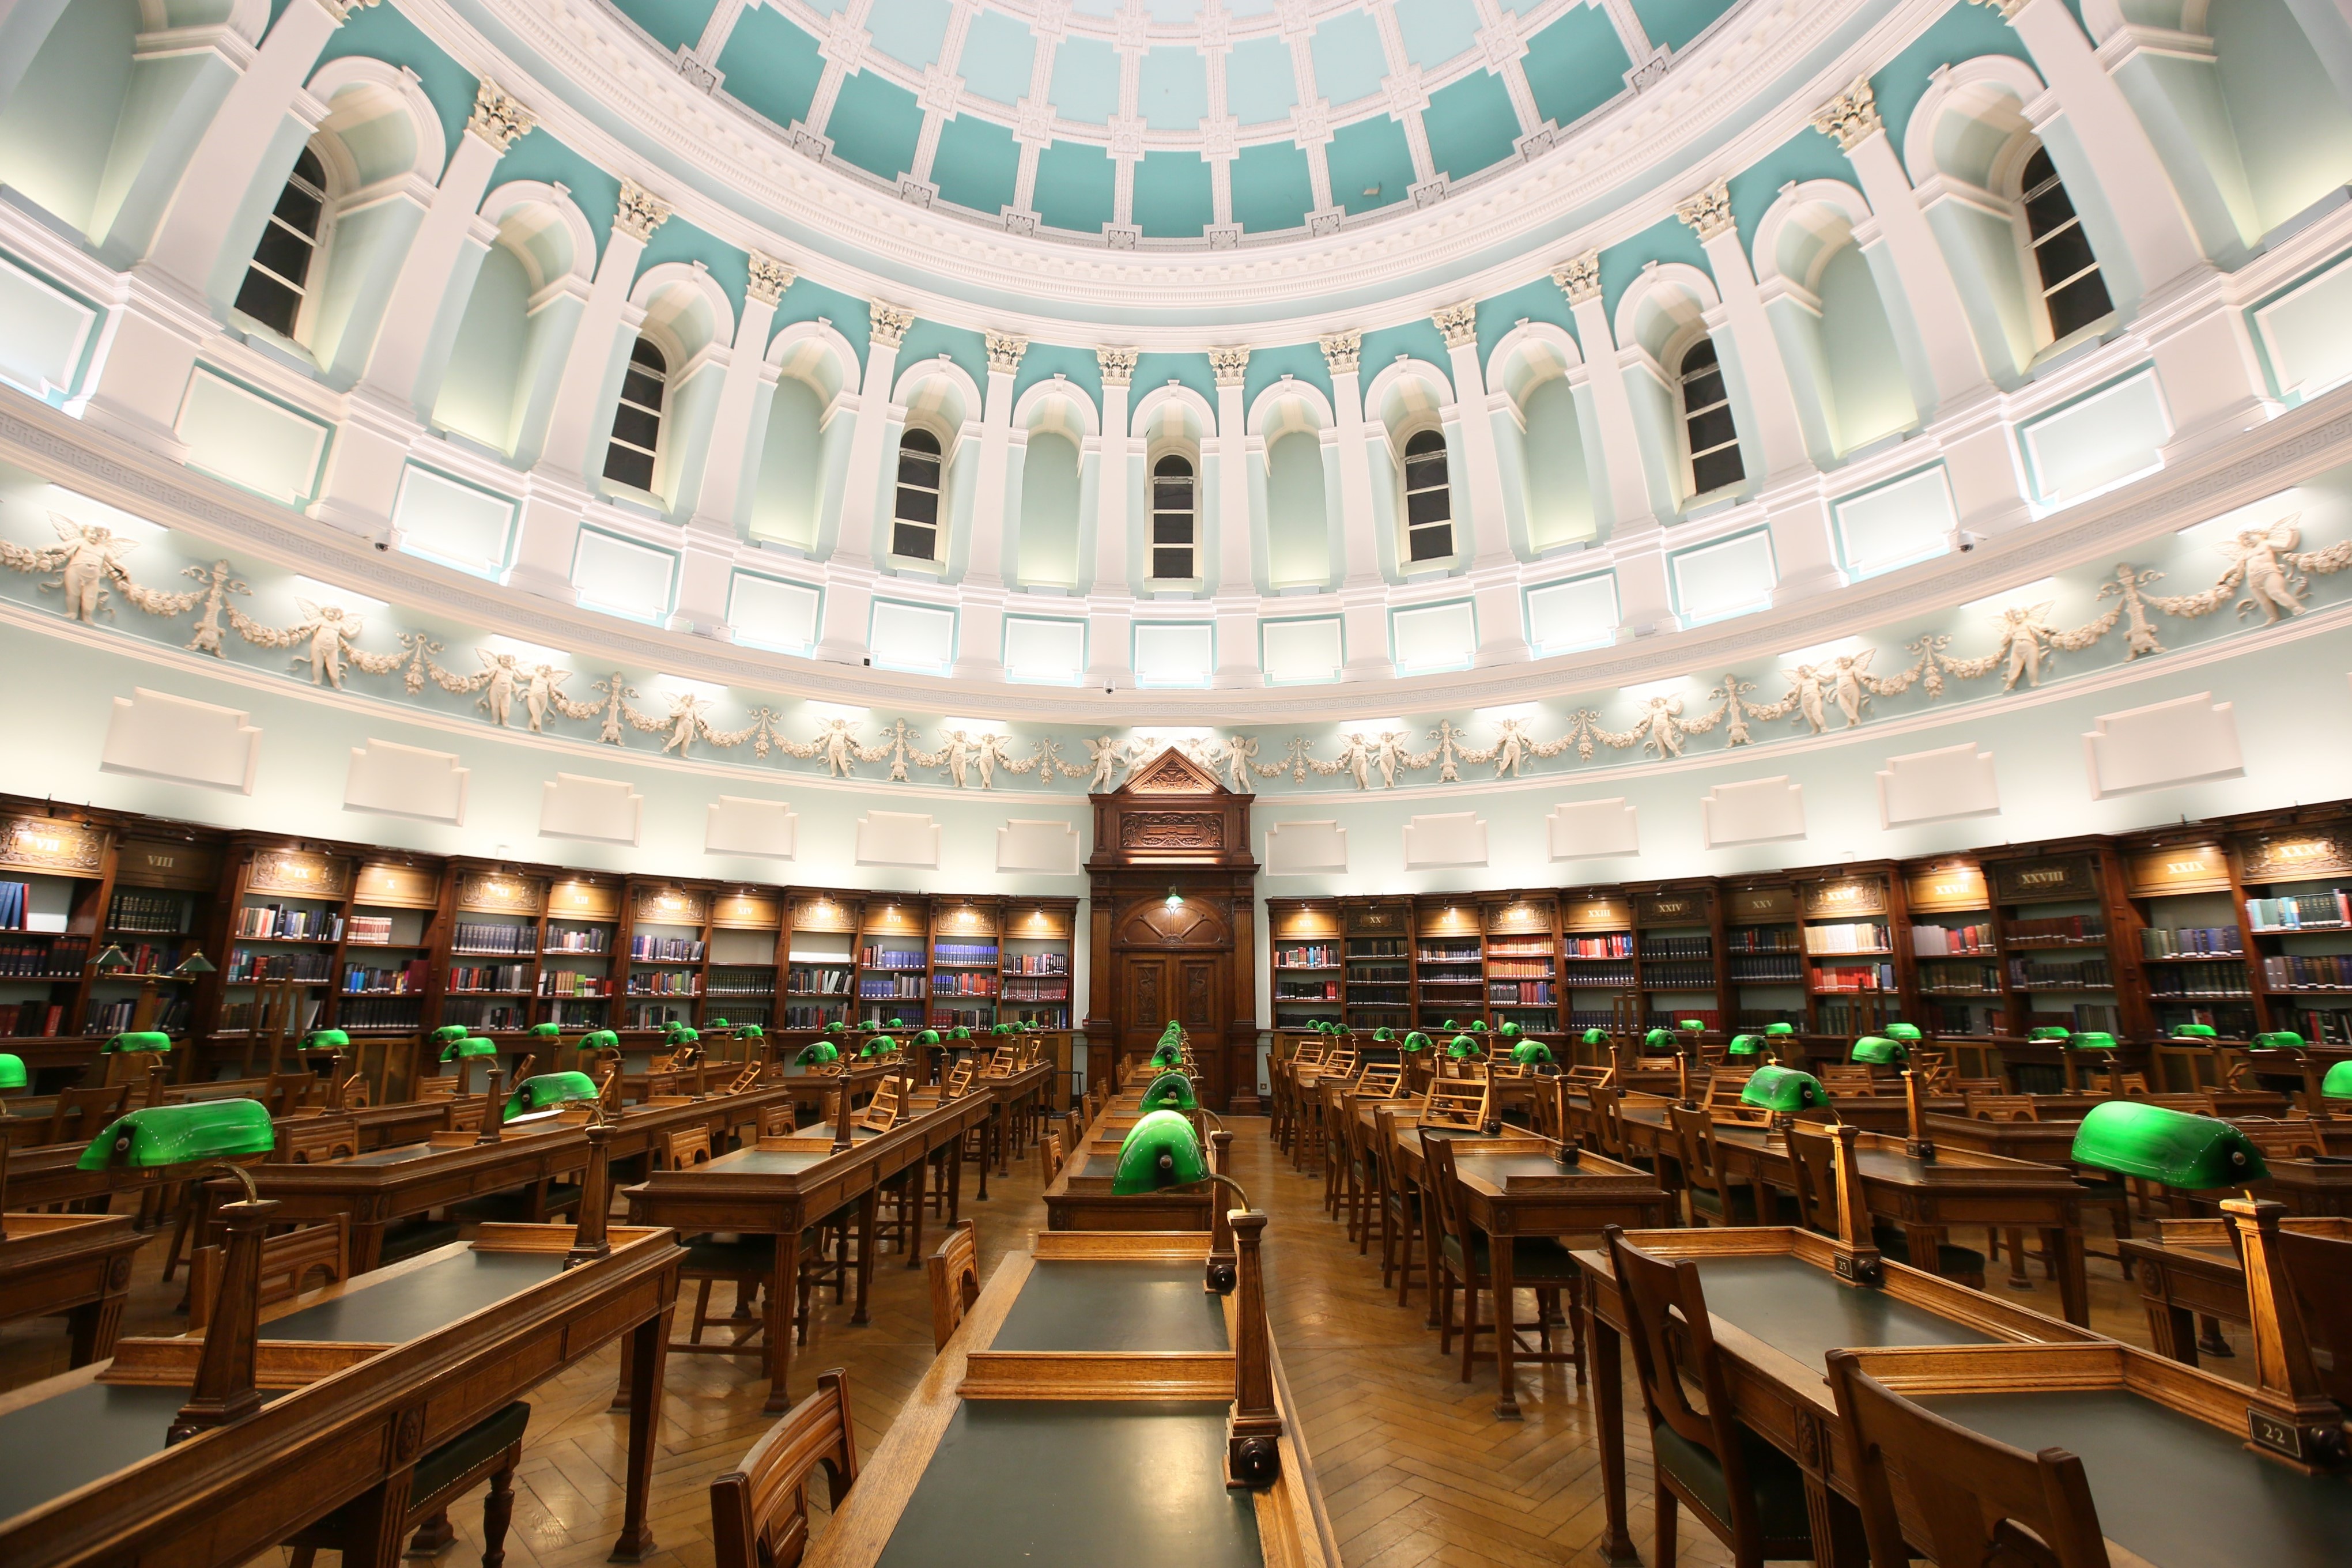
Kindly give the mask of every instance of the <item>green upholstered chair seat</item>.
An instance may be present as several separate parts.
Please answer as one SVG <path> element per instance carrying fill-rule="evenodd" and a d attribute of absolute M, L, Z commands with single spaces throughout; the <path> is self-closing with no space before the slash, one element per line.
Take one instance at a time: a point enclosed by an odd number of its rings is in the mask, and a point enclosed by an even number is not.
<path fill-rule="evenodd" d="M 1947 1277 L 1984 1275 L 1987 1261 L 1983 1252 L 1948 1243 L 1939 1243 L 1934 1271 Z M 1894 1227 L 1874 1226 L 1873 1243 L 1884 1257 L 1893 1261 L 1918 1268 L 1911 1258 L 1906 1233 Z"/>
<path fill-rule="evenodd" d="M 1549 1237 L 1513 1237 L 1511 1264 L 1515 1284 L 1523 1286 L 1565 1284 L 1580 1280 L 1581 1275 L 1569 1250 Z M 1484 1232 L 1474 1233 L 1473 1254 L 1476 1272 L 1483 1277 L 1490 1273 L 1490 1242 Z M 1459 1272 L 1463 1269 L 1459 1240 L 1448 1234 L 1443 1241 L 1444 1257 Z"/>
<path fill-rule="evenodd" d="M 421 1218 L 388 1227 L 380 1249 L 381 1263 L 388 1264 L 416 1256 L 461 1239 L 460 1226 L 454 1221 L 434 1221 Z"/>
<path fill-rule="evenodd" d="M 1742 1425 L 1738 1429 L 1748 1481 L 1754 1492 L 1761 1533 L 1769 1542 L 1809 1541 L 1810 1526 L 1802 1475 L 1794 1461 Z M 1731 1519 L 1727 1487 L 1722 1467 L 1711 1451 L 1685 1438 L 1661 1421 L 1653 1427 L 1654 1460 L 1727 1528 Z"/>
<path fill-rule="evenodd" d="M 410 1494 L 413 1500 L 421 1502 L 523 1439 L 530 1414 L 530 1404 L 518 1400 L 425 1455 L 415 1467 Z M 323 1518 L 311 1531 L 341 1534 L 356 1521 L 357 1500 Z"/>

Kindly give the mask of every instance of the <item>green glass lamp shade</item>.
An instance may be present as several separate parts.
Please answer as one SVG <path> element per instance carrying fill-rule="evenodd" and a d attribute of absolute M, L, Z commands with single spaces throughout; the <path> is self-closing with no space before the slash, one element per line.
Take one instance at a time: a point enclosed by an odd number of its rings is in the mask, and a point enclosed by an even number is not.
<path fill-rule="evenodd" d="M 305 1049 L 314 1051 L 333 1051 L 348 1049 L 352 1043 L 348 1032 L 340 1029 L 312 1030 L 305 1043 Z M 131 1049 L 156 1049 L 152 1047 L 137 1047 Z"/>
<path fill-rule="evenodd" d="M 1741 1104 L 1779 1113 L 1790 1113 L 1827 1103 L 1829 1096 L 1814 1075 L 1786 1067 L 1766 1066 L 1758 1069 L 1746 1082 L 1740 1096 Z"/>
<path fill-rule="evenodd" d="M 1478 1042 L 1467 1033 L 1461 1033 L 1454 1036 L 1447 1047 L 1446 1053 L 1450 1058 L 1458 1060 L 1475 1057 L 1484 1053 Z"/>
<path fill-rule="evenodd" d="M 968 1040 L 972 1038 L 971 1029 L 967 1026 L 958 1026 L 952 1031 L 951 1038 L 958 1040 Z"/>
<path fill-rule="evenodd" d="M 0 1090 L 25 1089 L 29 1082 L 26 1067 L 20 1056 L 0 1053 Z"/>
<path fill-rule="evenodd" d="M 1483 1033 L 1487 1031 L 1488 1027 L 1485 1019 L 1474 1019 L 1467 1027 L 1470 1033 Z"/>
<path fill-rule="evenodd" d="M 1794 1025 L 1785 1022 L 1775 1022 L 1766 1026 L 1764 1033 L 1769 1037 L 1785 1037 L 1793 1036 L 1796 1032 Z"/>
<path fill-rule="evenodd" d="M 803 1066 L 832 1062 L 837 1060 L 840 1054 L 837 1047 L 828 1040 L 819 1040 L 803 1048 L 795 1058 L 796 1064 Z"/>
<path fill-rule="evenodd" d="M 1887 1024 L 1883 1031 L 1886 1038 L 1907 1043 L 1916 1043 L 1922 1040 L 1921 1032 L 1916 1025 L 1900 1022 Z"/>
<path fill-rule="evenodd" d="M 1512 1060 L 1518 1064 L 1524 1066 L 1552 1062 L 1554 1059 L 1552 1052 L 1539 1041 L 1526 1039 L 1514 1046 L 1511 1051 Z"/>
<path fill-rule="evenodd" d="M 438 1060 L 444 1062 L 486 1057 L 496 1057 L 498 1047 L 493 1040 L 478 1037 L 452 1039 L 445 1044 Z"/>
<path fill-rule="evenodd" d="M 740 1026 L 739 1033 L 743 1040 L 764 1040 L 764 1030 L 761 1025 L 753 1023 Z"/>
<path fill-rule="evenodd" d="M 859 1051 L 859 1058 L 875 1057 L 897 1051 L 899 1048 L 897 1040 L 888 1035 L 877 1035 L 867 1042 Z"/>
<path fill-rule="evenodd" d="M 1643 1040 L 1644 1047 L 1653 1051 L 1667 1052 L 1675 1049 L 1675 1042 L 1673 1031 L 1661 1028 L 1654 1028 L 1646 1032 Z"/>
<path fill-rule="evenodd" d="M 1727 1055 L 1744 1057 L 1760 1055 L 1762 1047 L 1762 1037 L 1753 1033 L 1743 1033 L 1735 1036 L 1727 1042 Z"/>
<path fill-rule="evenodd" d="M 887 1020 L 887 1027 L 891 1030 L 898 1030 L 905 1028 L 905 1024 L 902 1019 L 895 1017 Z"/>
<path fill-rule="evenodd" d="M 708 1023 L 708 1027 L 716 1030 L 725 1030 L 732 1027 L 724 1017 L 710 1019 Z"/>
<path fill-rule="evenodd" d="M 1908 1055 L 1907 1048 L 1901 1041 L 1880 1036 L 1866 1036 L 1854 1041 L 1848 1059 L 1851 1062 L 1873 1065 L 1899 1066 L 1907 1062 Z"/>
<path fill-rule="evenodd" d="M 1001 1036 L 1008 1035 L 1012 1032 L 1008 1024 L 999 1023 L 992 1027 L 990 1032 L 993 1035 Z"/>
<path fill-rule="evenodd" d="M 672 1025 L 665 1036 L 665 1042 L 672 1047 L 694 1043 L 698 1040 L 698 1031 L 692 1028 L 681 1025 Z"/>
<path fill-rule="evenodd" d="M 1197 1101 L 1192 1081 L 1181 1072 L 1171 1071 L 1158 1074 L 1145 1091 L 1140 1103 L 1141 1113 L 1148 1113 L 1160 1110 L 1192 1111 L 1197 1109 Z"/>
<path fill-rule="evenodd" d="M 431 1040 L 437 1044 L 446 1044 L 451 1041 L 467 1038 L 468 1032 L 467 1026 L 460 1024 L 440 1026 L 432 1033 Z"/>
<path fill-rule="evenodd" d="M 2218 1031 L 2213 1025 L 2198 1023 L 2184 1023 L 2174 1026 L 2170 1032 L 2172 1039 L 2218 1039 Z"/>
<path fill-rule="evenodd" d="M 845 1032 L 846 1028 L 845 1020 L 839 1019 L 834 1019 L 824 1026 L 824 1031 L 828 1034 Z"/>
<path fill-rule="evenodd" d="M 1695 1032 L 1704 1032 L 1706 1026 L 1703 1020 L 1685 1019 L 1678 1021 L 1678 1027 L 1681 1030 Z"/>
<path fill-rule="evenodd" d="M 2251 1042 L 2253 1049 L 2299 1051 L 2305 1048 L 2305 1042 L 2303 1037 L 2295 1031 L 2283 1030 L 2257 1034 Z"/>
<path fill-rule="evenodd" d="M 599 1097 L 595 1083 L 585 1074 L 575 1071 L 535 1075 L 521 1082 L 506 1103 L 502 1120 L 511 1120 L 523 1114 L 560 1104 L 593 1101 Z"/>
<path fill-rule="evenodd" d="M 1414 1030 L 1407 1033 L 1400 1044 L 1400 1051 L 1408 1053 L 1415 1053 L 1430 1049 L 1432 1042 L 1430 1037 L 1422 1031 Z"/>
<path fill-rule="evenodd" d="M 100 1050 L 107 1053 L 130 1052 L 164 1052 L 173 1050 L 173 1041 L 168 1034 L 159 1031 L 127 1031 L 116 1035 L 108 1040 Z"/>
<path fill-rule="evenodd" d="M 2072 1030 L 2061 1026 L 2041 1026 L 2031 1030 L 2027 1037 L 2030 1040 L 2063 1042 L 2071 1038 Z"/>
<path fill-rule="evenodd" d="M 530 1026 L 525 1032 L 530 1038 L 552 1040 L 561 1038 L 562 1026 L 554 1022 L 543 1022 Z"/>
<path fill-rule="evenodd" d="M 1506 1040 L 1516 1040 L 1521 1036 L 1523 1030 L 1516 1021 L 1505 1021 L 1496 1031 L 1500 1037 Z"/>
<path fill-rule="evenodd" d="M 935 1030 L 925 1030 L 916 1037 L 916 1043 L 924 1046 L 937 1046 L 943 1043 L 941 1035 Z"/>
<path fill-rule="evenodd" d="M 1581 1039 L 1583 1043 L 1598 1046 L 1609 1044 L 1609 1038 L 1606 1030 L 1596 1027 L 1584 1030 Z"/>
<path fill-rule="evenodd" d="M 117 1119 L 92 1140 L 76 1163 L 79 1169 L 148 1168 L 268 1153 L 276 1146 L 276 1134 L 266 1106 L 251 1099 L 230 1099 L 146 1107 Z"/>
<path fill-rule="evenodd" d="M 580 1043 L 582 1049 L 591 1051 L 617 1050 L 621 1047 L 619 1038 L 615 1030 L 604 1030 L 592 1032 L 583 1038 Z"/>
<path fill-rule="evenodd" d="M 1192 1122 L 1181 1113 L 1160 1109 L 1139 1118 L 1122 1141 L 1112 1184 L 1115 1196 L 1136 1196 L 1202 1182 L 1209 1175 L 1207 1157 Z"/>
<path fill-rule="evenodd" d="M 1155 1050 L 1148 1065 L 1156 1070 L 1181 1066 L 1181 1051 L 1179 1046 L 1164 1042 Z"/>
<path fill-rule="evenodd" d="M 2093 1107 L 2084 1119 L 2068 1156 L 2075 1163 L 2186 1190 L 2206 1190 L 2245 1184 L 2263 1178 L 2268 1173 L 2260 1151 L 2241 1129 L 2224 1120 L 2136 1101 L 2111 1101 Z"/>
<path fill-rule="evenodd" d="M 2112 1051 L 2118 1048 L 2113 1033 L 2103 1031 L 2081 1031 L 2074 1034 L 2065 1041 L 2065 1048 L 2072 1051 Z"/>
<path fill-rule="evenodd" d="M 1375 1030 L 1373 1037 L 1376 1041 L 1382 1043 L 1391 1042 L 1395 1038 L 1393 1030 L 1390 1027 L 1383 1026 Z"/>
<path fill-rule="evenodd" d="M 2352 1059 L 2336 1062 L 2328 1069 L 2322 1082 L 2323 1096 L 2337 1098 L 2352 1098 Z M 5 1087 L 5 1078 L 0 1076 L 0 1087 Z M 5 1072 L 5 1067 L 0 1067 L 0 1072 Z"/>
<path fill-rule="evenodd" d="M 1449 1032 L 1458 1032 L 1459 1027 L 1455 1019 L 1449 1018 L 1443 1022 L 1442 1030 Z"/>

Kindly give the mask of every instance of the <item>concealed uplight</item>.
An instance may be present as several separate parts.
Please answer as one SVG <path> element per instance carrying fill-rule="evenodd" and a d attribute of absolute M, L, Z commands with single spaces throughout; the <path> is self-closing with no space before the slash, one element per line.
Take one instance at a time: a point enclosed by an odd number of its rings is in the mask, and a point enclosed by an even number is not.
<path fill-rule="evenodd" d="M 1510 718 L 1532 718 L 1541 716 L 1543 711 L 1542 705 L 1536 703 L 1516 704 L 1474 709 L 1474 716 L 1496 721 Z"/>
<path fill-rule="evenodd" d="M 293 591 L 297 597 L 340 607 L 349 612 L 382 612 L 389 608 L 386 601 L 360 594 L 336 585 L 297 575 L 292 580 Z"/>
<path fill-rule="evenodd" d="M 1856 652 L 1863 646 L 1863 640 L 1857 636 L 1850 636 L 1801 649 L 1783 653 L 1778 656 L 1784 666 L 1823 664 L 1834 660 L 1837 656 Z"/>
<path fill-rule="evenodd" d="M 494 634 L 485 639 L 485 644 L 491 652 L 509 653 L 521 662 L 533 664 L 568 665 L 571 657 L 568 653 L 545 646 L 502 635 Z"/>
<path fill-rule="evenodd" d="M 861 721 L 868 716 L 869 710 L 865 707 L 812 701 L 803 704 L 809 716 L 820 719 L 842 719 L 851 721 Z"/>
<path fill-rule="evenodd" d="M 2047 577 L 1961 604 L 1960 609 L 1965 612 L 1981 612 L 1996 614 L 2008 608 L 2029 606 L 2051 601 L 2059 596 L 2060 589 L 2055 577 Z"/>
<path fill-rule="evenodd" d="M 1402 732 L 1406 728 L 1405 722 L 1400 717 L 1352 719 L 1340 722 L 1334 727 L 1342 734 L 1354 733 L 1375 735 L 1386 732 Z"/>
<path fill-rule="evenodd" d="M 969 735 L 993 733 L 1002 735 L 1007 733 L 1010 727 L 1006 722 L 999 719 L 950 716 L 942 718 L 940 722 L 942 731 L 962 730 Z"/>
<path fill-rule="evenodd" d="M 689 694 L 708 701 L 719 701 L 727 695 L 727 688 L 690 678 L 663 672 L 657 678 L 667 688 Z"/>
<path fill-rule="evenodd" d="M 1683 694 L 1687 689 L 1687 677 L 1676 676 L 1666 679 L 1636 685 L 1620 687 L 1621 695 L 1632 700 L 1639 702 L 1646 701 L 1653 697 Z"/>

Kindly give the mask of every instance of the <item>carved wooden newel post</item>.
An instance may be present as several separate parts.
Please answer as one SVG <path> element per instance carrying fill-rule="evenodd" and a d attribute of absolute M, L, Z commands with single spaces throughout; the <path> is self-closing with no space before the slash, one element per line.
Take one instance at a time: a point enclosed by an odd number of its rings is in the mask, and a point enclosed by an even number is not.
<path fill-rule="evenodd" d="M 250 1199 L 224 1205 L 217 1213 L 227 1229 L 217 1297 L 207 1326 L 192 1395 L 167 1430 L 167 1443 L 175 1443 L 210 1429 L 240 1420 L 259 1408 L 261 1401 L 255 1384 L 262 1238 L 279 1205 L 276 1200 Z"/>
<path fill-rule="evenodd" d="M 1228 1485 L 1256 1488 L 1273 1484 L 1280 1476 L 1279 1439 L 1284 1428 L 1275 1404 L 1270 1343 L 1265 1317 L 1260 1246 L 1267 1218 L 1262 1211 L 1234 1211 L 1229 1218 L 1238 1246 L 1238 1285 L 1235 1301 L 1235 1398 L 1228 1427 Z"/>

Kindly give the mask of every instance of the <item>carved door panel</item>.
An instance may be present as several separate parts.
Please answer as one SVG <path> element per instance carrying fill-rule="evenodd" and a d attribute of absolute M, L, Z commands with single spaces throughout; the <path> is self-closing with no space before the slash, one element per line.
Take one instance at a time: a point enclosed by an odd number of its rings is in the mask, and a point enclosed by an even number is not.
<path fill-rule="evenodd" d="M 1167 1008 L 1171 996 L 1167 982 L 1171 961 L 1153 955 L 1125 955 L 1122 960 L 1127 972 L 1125 992 L 1126 1011 L 1122 1023 L 1122 1046 L 1130 1049 L 1148 1048 L 1157 1038 L 1171 1014 Z"/>

